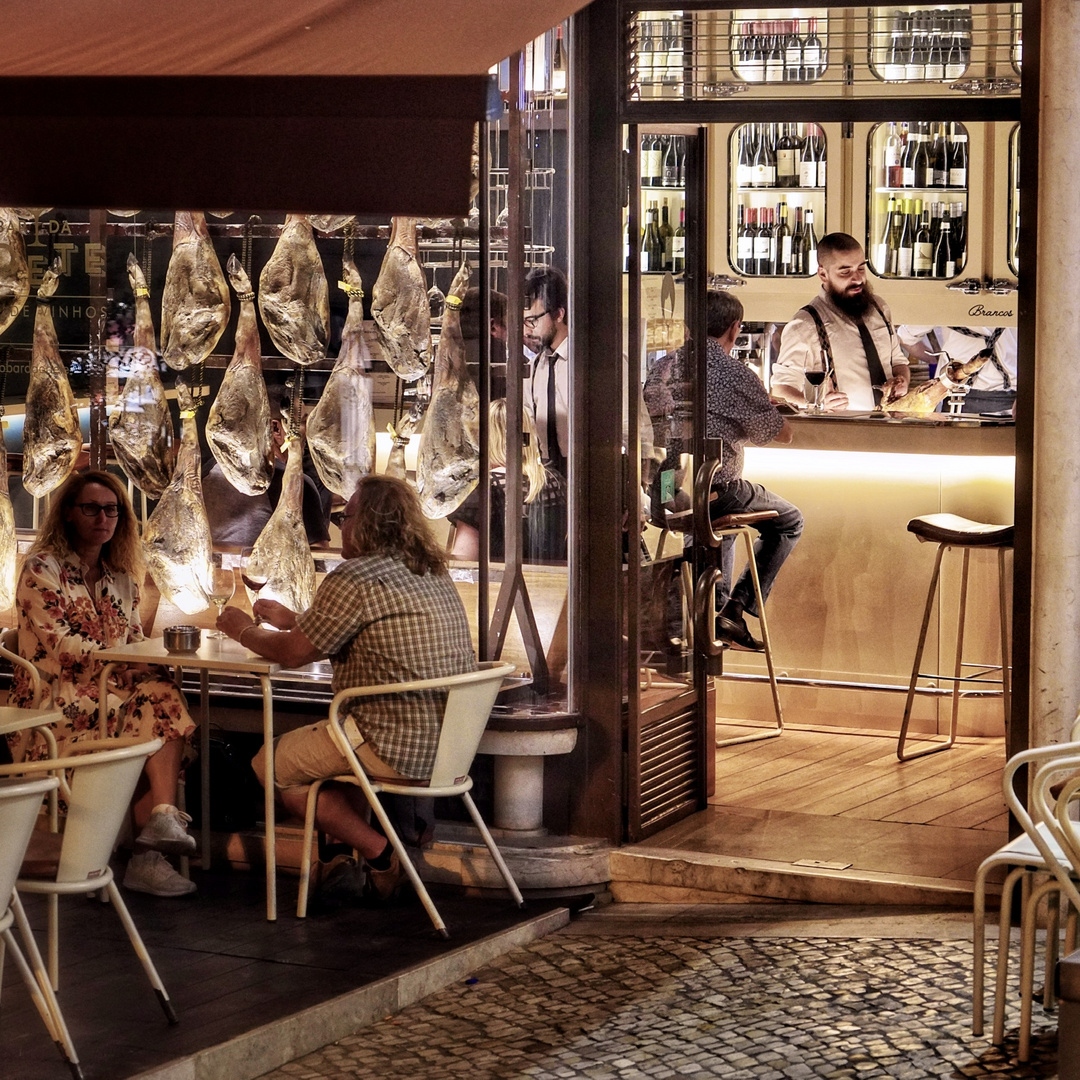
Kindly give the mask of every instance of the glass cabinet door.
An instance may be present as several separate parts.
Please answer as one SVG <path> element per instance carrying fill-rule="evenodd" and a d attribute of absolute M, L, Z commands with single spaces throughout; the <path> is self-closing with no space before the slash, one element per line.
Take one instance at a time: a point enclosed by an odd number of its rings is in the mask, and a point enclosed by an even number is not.
<path fill-rule="evenodd" d="M 1008 248 L 1008 267 L 1013 274 L 1018 274 L 1019 270 L 1018 248 L 1019 244 L 1020 216 L 1020 125 L 1016 124 L 1010 134 L 1009 143 L 1009 198 L 1008 221 L 1009 235 Z"/>
<path fill-rule="evenodd" d="M 816 244 L 825 231 L 825 197 L 828 151 L 824 130 L 816 124 L 747 124 L 732 128 L 729 144 L 730 179 L 729 258 L 731 267 L 746 277 L 779 276 L 807 277 L 816 273 Z"/>
<path fill-rule="evenodd" d="M 972 61 L 973 21 L 972 8 L 967 5 L 942 5 L 933 7 L 872 7 L 870 18 L 869 61 L 870 70 L 879 79 L 886 82 L 940 82 L 960 79 L 967 74 Z"/>
<path fill-rule="evenodd" d="M 731 13 L 729 34 L 730 48 L 730 70 L 739 79 L 748 83 L 813 83 L 824 77 L 829 67 L 829 31 L 828 8 L 737 9 Z"/>
<path fill-rule="evenodd" d="M 629 260 L 633 252 L 639 261 L 641 272 L 650 274 L 681 273 L 685 266 L 685 223 L 686 139 L 685 135 L 644 132 L 639 139 L 639 172 L 641 195 L 641 225 L 637 239 L 630 238 L 628 215 L 624 237 L 624 272 L 629 269 Z"/>
<path fill-rule="evenodd" d="M 868 201 L 866 251 L 871 270 L 880 277 L 953 279 L 960 275 L 966 266 L 969 157 L 968 129 L 961 123 L 929 122 L 889 122 L 872 126 L 868 141 Z"/>

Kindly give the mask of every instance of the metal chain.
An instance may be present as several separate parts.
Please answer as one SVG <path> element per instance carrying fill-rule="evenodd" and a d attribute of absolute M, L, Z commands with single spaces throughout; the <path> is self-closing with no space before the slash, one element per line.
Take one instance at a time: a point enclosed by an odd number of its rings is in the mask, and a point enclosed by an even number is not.
<path fill-rule="evenodd" d="M 344 226 L 344 234 L 343 257 L 350 261 L 354 261 L 354 246 L 355 220 L 351 220 Z"/>
<path fill-rule="evenodd" d="M 8 371 L 10 364 L 10 360 L 11 346 L 6 344 L 3 348 L 3 356 L 2 365 L 0 365 L 0 418 L 4 417 L 6 413 L 6 384 Z"/>
<path fill-rule="evenodd" d="M 298 438 L 301 431 L 302 399 L 304 376 L 304 369 L 302 365 L 294 364 L 292 382 L 290 409 L 290 437 Z"/>
<path fill-rule="evenodd" d="M 261 223 L 261 218 L 257 215 L 251 215 L 244 226 L 242 240 L 241 263 L 246 274 L 251 278 L 252 246 L 255 225 Z"/>

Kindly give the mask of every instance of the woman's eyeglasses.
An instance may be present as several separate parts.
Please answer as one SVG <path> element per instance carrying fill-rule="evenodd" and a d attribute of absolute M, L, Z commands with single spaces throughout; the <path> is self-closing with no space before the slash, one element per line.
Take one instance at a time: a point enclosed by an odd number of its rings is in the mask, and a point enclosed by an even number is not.
<path fill-rule="evenodd" d="M 117 518 L 120 509 L 118 503 L 105 504 L 101 504 L 93 502 L 80 503 L 75 505 L 86 517 L 91 518 L 96 517 L 99 513 L 103 513 L 107 518 Z"/>

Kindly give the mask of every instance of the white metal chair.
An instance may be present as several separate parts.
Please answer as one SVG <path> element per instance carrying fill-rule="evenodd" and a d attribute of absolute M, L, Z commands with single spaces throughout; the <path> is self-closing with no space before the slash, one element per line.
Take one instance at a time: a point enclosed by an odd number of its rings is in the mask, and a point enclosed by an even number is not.
<path fill-rule="evenodd" d="M 0 780 L 0 975 L 2 975 L 5 946 L 9 952 L 52 1039 L 77 1080 L 81 1080 L 82 1074 L 74 1046 L 44 968 L 43 963 L 14 887 L 44 796 L 55 791 L 59 782 L 55 776 L 29 781 Z M 29 958 L 29 963 L 10 928 L 17 921 Z"/>
<path fill-rule="evenodd" d="M 329 732 L 353 771 L 349 774 L 329 779 L 354 783 L 360 787 L 439 934 L 448 939 L 448 931 L 402 842 L 377 796 L 381 792 L 424 798 L 460 796 L 518 907 L 524 907 L 524 900 L 489 831 L 470 796 L 472 781 L 468 774 L 503 679 L 513 671 L 513 664 L 483 661 L 476 671 L 456 676 L 395 684 L 349 688 L 337 693 L 331 702 Z M 341 714 L 342 703 L 360 697 L 412 692 L 420 690 L 446 690 L 447 698 L 434 767 L 426 786 L 369 779 L 343 727 L 346 717 Z M 307 802 L 297 916 L 306 917 L 311 848 L 320 781 L 311 785 Z"/>
<path fill-rule="evenodd" d="M 17 885 L 22 892 L 53 896 L 106 891 L 170 1023 L 178 1022 L 167 993 L 115 883 L 109 860 L 146 759 L 162 747 L 162 739 L 132 743 L 127 738 L 110 740 L 108 750 L 96 749 L 102 744 L 95 741 L 71 746 L 69 756 L 0 766 L 0 775 L 44 773 L 60 769 L 72 772 L 70 783 L 60 774 L 61 795 L 68 807 L 63 834 L 37 833 L 32 837 Z M 58 983 L 58 934 L 51 925 L 48 943 L 50 978 L 55 989 Z"/>
<path fill-rule="evenodd" d="M 1030 1043 L 1030 1014 L 1034 965 L 1034 929 L 1037 912 L 1043 898 L 1058 889 L 1058 877 L 1031 890 L 1030 874 L 1053 873 L 1055 867 L 1070 867 L 1071 862 L 1051 828 L 1037 811 L 1033 817 L 1014 789 L 1014 779 L 1018 771 L 1029 766 L 1038 769 L 1047 765 L 1056 776 L 1063 770 L 1060 763 L 1080 753 L 1080 721 L 1074 722 L 1069 743 L 1023 751 L 1009 760 L 1003 772 L 1002 786 L 1005 802 L 1025 832 L 983 860 L 976 874 L 974 894 L 973 938 L 973 1034 L 983 1034 L 984 1012 L 985 899 L 987 875 L 998 866 L 1012 866 L 1003 885 L 1000 910 L 992 1041 L 996 1046 L 1004 1042 L 1004 1023 L 1012 899 L 1017 880 L 1024 879 L 1024 896 L 1022 904 L 1021 965 L 1022 1018 L 1019 1037 L 1021 1055 L 1026 1054 Z M 1046 994 L 1050 993 L 1057 942 L 1056 909 L 1052 909 L 1047 935 Z"/>

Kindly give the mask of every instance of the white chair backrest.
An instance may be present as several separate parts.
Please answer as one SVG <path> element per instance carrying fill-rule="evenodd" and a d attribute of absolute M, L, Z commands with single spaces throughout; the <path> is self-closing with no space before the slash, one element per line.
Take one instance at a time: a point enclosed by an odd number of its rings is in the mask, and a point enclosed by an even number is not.
<path fill-rule="evenodd" d="M 54 776 L 35 780 L 0 780 L 0 919 L 5 914 L 26 849 L 45 795 L 58 787 L 58 781 Z"/>
<path fill-rule="evenodd" d="M 115 749 L 82 754 L 65 759 L 65 766 L 73 769 L 57 882 L 79 882 L 99 874 L 107 865 L 147 757 L 157 752 L 163 744 L 161 738 Z"/>
<path fill-rule="evenodd" d="M 40 675 L 35 666 L 28 660 L 22 657 L 18 651 L 18 628 L 9 628 L 0 632 L 0 655 L 15 667 L 22 667 L 30 678 L 33 694 L 32 708 L 39 706 L 42 698 Z"/>
<path fill-rule="evenodd" d="M 1080 755 L 1073 744 L 1065 744 L 1074 747 L 1073 751 L 1047 760 L 1037 771 L 1031 785 L 1031 801 L 1033 816 L 1044 823 L 1047 830 L 1060 847 L 1069 865 L 1064 865 L 1057 859 L 1047 859 L 1048 865 L 1072 904 L 1080 909 L 1080 893 L 1073 879 L 1074 870 L 1080 869 L 1080 846 L 1074 823 L 1068 819 L 1068 807 L 1080 784 L 1080 779 L 1067 779 L 1058 797 L 1052 795 L 1050 789 L 1057 782 L 1080 770 Z"/>
<path fill-rule="evenodd" d="M 447 680 L 448 695 L 436 757 L 430 781 L 432 787 L 450 786 L 462 780 L 468 775 L 504 677 L 514 670 L 513 665 L 495 661 L 479 663 L 477 671 Z"/>

